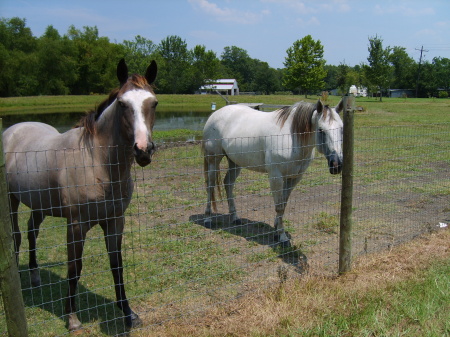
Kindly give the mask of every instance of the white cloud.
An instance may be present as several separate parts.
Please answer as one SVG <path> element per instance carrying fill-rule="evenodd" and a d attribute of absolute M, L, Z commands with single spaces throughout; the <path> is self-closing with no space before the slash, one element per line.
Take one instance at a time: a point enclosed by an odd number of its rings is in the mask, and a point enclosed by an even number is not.
<path fill-rule="evenodd" d="M 215 3 L 208 0 L 187 0 L 192 6 L 197 8 L 207 14 L 212 16 L 219 21 L 226 22 L 232 22 L 242 24 L 252 24 L 257 23 L 262 21 L 263 17 L 268 15 L 271 13 L 267 10 L 264 10 L 258 13 L 240 11 L 236 9 L 225 7 L 221 7 Z"/>

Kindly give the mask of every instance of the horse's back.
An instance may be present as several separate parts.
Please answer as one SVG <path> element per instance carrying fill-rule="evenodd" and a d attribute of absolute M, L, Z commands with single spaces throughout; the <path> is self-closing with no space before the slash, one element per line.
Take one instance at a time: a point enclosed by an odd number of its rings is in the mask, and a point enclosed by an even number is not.
<path fill-rule="evenodd" d="M 5 153 L 12 152 L 40 151 L 47 150 L 54 145 L 48 141 L 56 138 L 61 135 L 55 128 L 47 124 L 36 122 L 24 122 L 13 125 L 3 132 L 3 144 Z"/>
<path fill-rule="evenodd" d="M 205 125 L 204 132 L 204 141 L 205 155 L 212 155 L 221 156 L 225 155 L 237 165 L 243 167 L 248 167 L 255 171 L 266 172 L 268 163 L 271 159 L 266 155 L 272 151 L 271 144 L 273 139 L 277 139 L 282 130 L 277 123 L 276 112 L 262 112 L 243 105 L 230 105 L 218 110 L 212 114 Z"/>
<path fill-rule="evenodd" d="M 247 106 L 237 104 L 235 105 L 228 105 L 214 112 L 208 119 L 204 128 L 204 139 L 218 139 L 244 137 L 255 137 L 267 135 L 270 131 L 271 126 L 276 123 L 273 112 L 264 112 L 256 110 Z"/>

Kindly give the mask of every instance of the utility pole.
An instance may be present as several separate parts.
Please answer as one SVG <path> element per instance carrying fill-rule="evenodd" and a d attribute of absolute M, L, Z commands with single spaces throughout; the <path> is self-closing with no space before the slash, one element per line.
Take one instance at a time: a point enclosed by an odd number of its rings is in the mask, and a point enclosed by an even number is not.
<path fill-rule="evenodd" d="M 420 74 L 422 58 L 423 52 L 428 52 L 428 50 L 423 50 L 423 44 L 420 50 L 420 56 L 418 70 L 418 72 L 416 86 L 416 99 L 418 96 L 418 90 Z M 419 50 L 419 49 L 416 48 L 416 50 Z"/>

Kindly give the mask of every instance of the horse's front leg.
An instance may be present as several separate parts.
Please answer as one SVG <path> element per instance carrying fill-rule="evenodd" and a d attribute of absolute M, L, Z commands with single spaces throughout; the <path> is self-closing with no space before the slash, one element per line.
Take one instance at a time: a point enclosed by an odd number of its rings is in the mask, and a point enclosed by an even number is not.
<path fill-rule="evenodd" d="M 237 215 L 234 197 L 233 192 L 235 182 L 241 171 L 241 167 L 237 166 L 233 161 L 227 158 L 229 167 L 226 175 L 224 181 L 224 185 L 227 197 L 228 206 L 229 208 L 229 212 L 231 216 L 231 222 L 237 225 L 241 225 L 241 219 Z"/>
<path fill-rule="evenodd" d="M 123 266 L 121 249 L 122 243 L 122 238 L 124 226 L 124 216 L 109 220 L 100 223 L 104 233 L 106 246 L 108 252 L 112 274 L 114 279 L 117 305 L 122 311 L 124 313 L 126 326 L 131 328 L 139 326 L 142 322 L 137 314 L 131 310 L 126 296 L 123 278 Z"/>
<path fill-rule="evenodd" d="M 68 315 L 69 331 L 80 330 L 82 325 L 77 316 L 76 311 L 76 298 L 75 298 L 78 282 L 81 275 L 82 267 L 82 256 L 86 234 L 89 228 L 88 224 L 81 223 L 78 221 L 70 221 L 68 218 L 67 237 L 68 270 L 68 294 L 66 302 L 66 314 Z"/>
<path fill-rule="evenodd" d="M 36 252 L 36 241 L 39 234 L 39 228 L 45 217 L 40 211 L 33 211 L 30 216 L 28 223 L 28 230 L 29 252 L 29 267 L 32 287 L 38 287 L 41 283 L 41 279 L 39 273 L 39 269 L 37 261 Z"/>
<path fill-rule="evenodd" d="M 274 225 L 276 232 L 276 237 L 281 245 L 286 246 L 290 246 L 290 242 L 288 237 L 286 234 L 283 223 L 283 216 L 285 211 L 286 203 L 284 189 L 284 183 L 283 178 L 280 173 L 276 175 L 272 174 L 269 174 L 270 186 L 272 194 L 274 201 L 276 214 L 275 218 Z"/>

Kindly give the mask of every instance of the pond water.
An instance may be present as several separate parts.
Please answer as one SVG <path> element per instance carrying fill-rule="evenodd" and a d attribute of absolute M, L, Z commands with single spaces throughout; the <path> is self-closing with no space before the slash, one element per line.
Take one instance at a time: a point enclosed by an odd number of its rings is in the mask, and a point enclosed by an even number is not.
<path fill-rule="evenodd" d="M 203 129 L 210 112 L 196 112 L 192 111 L 188 112 L 159 112 L 158 110 L 154 130 L 165 131 L 179 129 L 185 129 L 198 131 Z M 3 130 L 12 125 L 20 122 L 29 121 L 35 121 L 45 123 L 53 126 L 60 132 L 64 132 L 72 128 L 83 115 L 85 113 L 74 112 L 76 113 L 60 113 L 38 114 L 27 114 L 2 116 Z"/>

